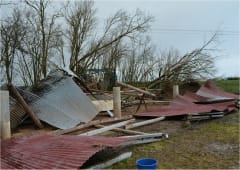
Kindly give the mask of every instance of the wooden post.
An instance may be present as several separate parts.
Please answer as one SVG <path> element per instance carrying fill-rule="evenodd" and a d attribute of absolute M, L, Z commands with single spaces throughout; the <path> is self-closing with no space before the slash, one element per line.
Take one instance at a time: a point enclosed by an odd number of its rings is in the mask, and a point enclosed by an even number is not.
<path fill-rule="evenodd" d="M 177 85 L 173 85 L 173 98 L 175 98 L 178 94 L 179 96 L 179 86 Z"/>
<path fill-rule="evenodd" d="M 0 126 L 1 129 L 0 134 L 1 139 L 7 139 L 11 137 L 11 133 L 10 120 L 9 101 L 9 92 L 7 91 L 0 91 L 0 97 L 1 99 L 0 104 L 1 108 L 0 106 L 1 113 Z"/>
<path fill-rule="evenodd" d="M 121 100 L 120 87 L 113 87 L 113 103 L 114 115 L 119 118 L 121 118 Z"/>
<path fill-rule="evenodd" d="M 38 117 L 37 116 L 27 104 L 25 101 L 14 86 L 13 85 L 9 85 L 11 91 L 15 96 L 17 100 L 23 107 L 26 112 L 31 118 L 34 122 L 39 128 L 43 128 L 43 126 L 40 121 Z"/>

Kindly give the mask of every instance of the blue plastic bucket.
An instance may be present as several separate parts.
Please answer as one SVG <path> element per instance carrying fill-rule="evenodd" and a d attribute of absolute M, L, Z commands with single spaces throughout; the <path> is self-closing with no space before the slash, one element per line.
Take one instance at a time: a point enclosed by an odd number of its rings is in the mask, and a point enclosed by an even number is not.
<path fill-rule="evenodd" d="M 142 170 L 142 169 L 149 170 L 155 170 L 157 169 L 158 161 L 154 159 L 148 158 L 143 158 L 139 159 L 136 161 L 137 167 L 139 170 L 141 169 Z"/>

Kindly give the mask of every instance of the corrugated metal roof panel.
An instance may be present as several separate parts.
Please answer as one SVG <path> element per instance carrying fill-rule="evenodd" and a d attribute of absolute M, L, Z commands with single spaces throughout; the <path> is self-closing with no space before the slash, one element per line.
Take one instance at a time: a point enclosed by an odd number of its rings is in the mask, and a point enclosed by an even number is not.
<path fill-rule="evenodd" d="M 21 94 L 28 103 L 32 109 L 42 121 L 46 122 L 51 125 L 61 129 L 68 129 L 74 127 L 82 122 L 87 122 L 93 119 L 98 113 L 97 108 L 93 105 L 88 97 L 82 91 L 80 87 L 76 85 L 76 84 L 71 78 L 67 76 L 62 76 L 61 74 L 54 77 L 53 75 L 41 84 L 38 88 L 38 93 L 34 94 L 31 92 L 24 90 L 18 89 Z"/>
<path fill-rule="evenodd" d="M 195 94 L 191 93 L 187 93 L 183 96 L 178 95 L 170 104 L 166 106 L 162 106 L 159 108 L 155 110 L 147 112 L 137 113 L 136 112 L 135 116 L 150 116 L 154 117 L 165 116 L 171 116 L 186 115 L 198 113 L 204 113 L 216 111 L 222 112 L 227 111 L 232 111 L 237 108 L 235 106 L 235 101 L 229 101 L 218 103 L 211 102 L 210 104 L 195 104 L 195 102 L 198 102 L 206 100 L 207 101 L 211 99 L 210 96 L 202 96 Z M 212 94 L 216 97 L 215 93 L 222 97 L 236 97 L 238 96 L 230 93 L 228 93 L 223 91 L 215 85 L 210 81 L 209 80 L 203 88 L 201 86 L 200 90 L 202 89 L 208 89 L 207 93 Z"/>
<path fill-rule="evenodd" d="M 35 136 L 20 138 L 13 138 L 9 140 L 1 141 L 1 153 L 0 157 L 1 161 L 1 168 L 4 169 L 10 168 L 11 169 L 15 168 L 20 169 L 63 169 L 78 168 L 82 166 L 86 161 L 96 153 L 108 147 L 115 147 L 129 140 L 126 138 L 101 137 L 99 136 L 95 137 L 79 136 L 56 136 L 42 135 L 40 136 Z"/>
<path fill-rule="evenodd" d="M 170 104 L 170 105 L 165 106 L 161 106 L 161 107 L 155 110 L 147 112 L 136 113 L 135 116 L 150 116 L 154 117 L 165 116 L 172 116 L 187 115 L 197 113 L 203 113 L 215 111 L 231 111 L 235 109 L 235 102 L 233 101 L 224 102 L 220 103 L 204 104 L 196 104 L 192 103 L 186 99 L 182 96 L 177 96 Z"/>
<path fill-rule="evenodd" d="M 230 93 L 224 91 L 220 88 L 215 85 L 212 80 L 208 80 L 205 85 L 201 86 L 201 87 L 197 92 L 198 95 L 210 98 L 217 99 L 240 99 L 240 95 L 238 95 Z"/>
<path fill-rule="evenodd" d="M 21 124 L 25 117 L 26 117 L 26 113 L 22 106 L 12 97 L 10 95 L 10 121 L 11 127 L 12 129 L 16 128 L 19 124 Z"/>

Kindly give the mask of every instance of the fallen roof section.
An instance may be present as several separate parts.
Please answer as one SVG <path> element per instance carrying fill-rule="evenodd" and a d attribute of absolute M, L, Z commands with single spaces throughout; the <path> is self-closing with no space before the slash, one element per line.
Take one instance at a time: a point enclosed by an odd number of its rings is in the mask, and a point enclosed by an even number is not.
<path fill-rule="evenodd" d="M 210 112 L 221 111 L 219 112 L 228 111 L 226 112 L 233 111 L 235 108 L 235 102 L 231 101 L 229 102 L 217 103 L 205 105 L 201 104 L 196 104 L 186 101 L 182 96 L 178 96 L 174 101 L 170 103 L 170 105 L 165 106 L 161 106 L 161 107 L 155 110 L 147 112 L 136 113 L 134 116 L 139 116 L 158 117 L 165 116 L 167 117 L 172 116 L 176 116 L 189 115 L 197 113 L 203 113 Z"/>
<path fill-rule="evenodd" d="M 10 121 L 11 129 L 14 129 L 15 128 L 23 122 L 23 121 L 27 116 L 25 111 L 21 105 L 12 97 L 11 96 L 9 97 L 10 105 L 9 103 L 10 107 Z"/>
<path fill-rule="evenodd" d="M 91 157 L 98 152 L 108 147 L 116 147 L 123 144 L 129 140 L 128 138 L 104 137 L 100 137 L 72 136 L 59 136 L 42 135 L 38 136 L 34 136 L 21 138 L 13 138 L 9 140 L 5 140 L 0 142 L 1 146 L 1 153 L 0 157 L 1 161 L 1 169 L 74 169 L 81 168 L 82 165 Z"/>
<path fill-rule="evenodd" d="M 34 92 L 34 94 L 25 90 L 18 89 L 25 98 L 25 99 L 30 100 L 28 103 L 32 109 L 42 121 L 46 122 L 51 125 L 58 128 L 63 129 L 67 129 L 72 128 L 82 122 L 88 122 L 94 118 L 98 113 L 97 108 L 92 104 L 90 100 L 76 83 L 69 77 L 57 72 L 57 73 L 50 74 L 45 81 L 44 79 Z"/>
<path fill-rule="evenodd" d="M 212 81 L 207 81 L 206 85 L 202 86 L 199 90 L 199 91 L 203 91 L 210 95 L 204 95 L 202 96 L 203 93 L 198 94 L 200 93 L 195 94 L 189 92 L 182 96 L 178 95 L 170 104 L 166 106 L 162 106 L 159 108 L 155 110 L 147 112 L 137 113 L 133 116 L 143 116 L 156 117 L 167 116 L 165 117 L 174 116 L 190 115 L 195 114 L 205 114 L 211 112 L 229 112 L 235 110 L 236 108 L 235 100 L 238 99 L 238 95 L 233 94 L 225 92 L 219 88 L 215 85 L 214 85 Z M 197 104 L 197 103 L 201 103 L 202 104 Z"/>
<path fill-rule="evenodd" d="M 224 91 L 220 88 L 215 85 L 212 80 L 208 80 L 205 85 L 201 86 L 201 88 L 197 91 L 196 95 L 197 94 L 201 96 L 215 99 L 240 99 L 240 95 L 238 95 L 230 93 Z"/>

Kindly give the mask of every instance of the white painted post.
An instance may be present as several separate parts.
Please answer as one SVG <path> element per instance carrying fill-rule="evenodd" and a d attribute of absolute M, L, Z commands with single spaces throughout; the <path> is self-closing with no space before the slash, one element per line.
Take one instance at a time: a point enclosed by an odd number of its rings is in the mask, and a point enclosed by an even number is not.
<path fill-rule="evenodd" d="M 121 118 L 121 100 L 120 87 L 113 87 L 113 103 L 114 115 L 119 118 Z"/>
<path fill-rule="evenodd" d="M 0 115 L 1 113 L 0 119 L 1 117 L 0 122 L 0 129 L 1 127 L 0 133 L 1 131 L 0 135 L 1 139 L 6 139 L 11 137 L 10 119 L 9 102 L 9 92 L 7 91 L 2 91 L 1 89 L 0 94 L 0 100 L 1 98 L 0 105 L 1 111 Z"/>
<path fill-rule="evenodd" d="M 173 85 L 173 98 L 175 98 L 178 94 L 179 96 L 179 86 L 177 85 Z"/>

